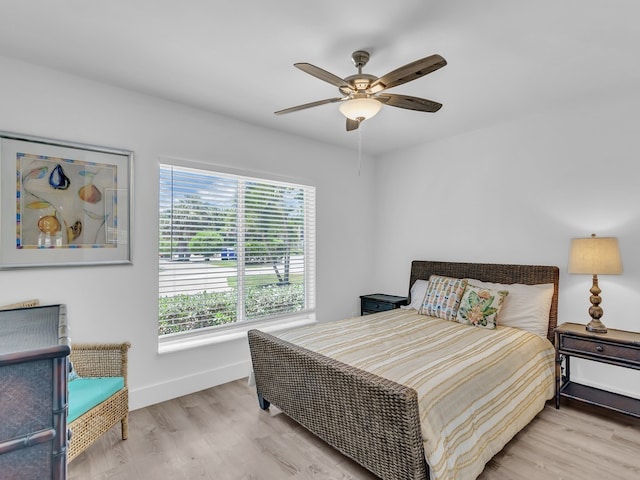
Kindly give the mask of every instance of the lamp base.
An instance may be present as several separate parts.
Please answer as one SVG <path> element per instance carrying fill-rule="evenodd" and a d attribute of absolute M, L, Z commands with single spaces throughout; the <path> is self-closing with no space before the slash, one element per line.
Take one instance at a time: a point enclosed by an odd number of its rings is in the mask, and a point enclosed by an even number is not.
<path fill-rule="evenodd" d="M 586 330 L 590 332 L 599 333 L 607 333 L 607 327 L 598 319 L 592 319 L 586 326 Z"/>

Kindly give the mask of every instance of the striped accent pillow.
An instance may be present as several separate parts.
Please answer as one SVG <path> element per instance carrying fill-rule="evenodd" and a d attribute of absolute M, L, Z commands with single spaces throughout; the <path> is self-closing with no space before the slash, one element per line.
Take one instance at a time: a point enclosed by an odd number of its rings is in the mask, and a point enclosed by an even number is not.
<path fill-rule="evenodd" d="M 432 316 L 448 320 L 455 321 L 460 302 L 467 283 L 467 279 L 460 279 L 435 275 L 431 275 L 429 279 L 429 285 L 421 308 L 420 313 L 425 315 Z"/>

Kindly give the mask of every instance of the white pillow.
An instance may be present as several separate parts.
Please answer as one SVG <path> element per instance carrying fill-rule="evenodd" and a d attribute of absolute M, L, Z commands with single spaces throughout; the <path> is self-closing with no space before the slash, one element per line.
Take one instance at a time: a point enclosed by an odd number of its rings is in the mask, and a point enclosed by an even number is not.
<path fill-rule="evenodd" d="M 488 282 L 483 282 L 473 279 L 468 279 L 469 282 L 481 287 L 502 290 L 508 290 L 509 294 L 505 297 L 503 306 L 496 319 L 498 325 L 517 328 L 535 333 L 543 338 L 547 338 L 549 317 L 554 288 L 553 283 L 531 285 L 519 284 L 504 284 Z"/>
<path fill-rule="evenodd" d="M 400 308 L 408 309 L 412 308 L 419 311 L 423 303 L 424 298 L 428 287 L 428 281 L 426 280 L 417 279 L 411 287 L 410 291 L 411 303 L 408 305 Z"/>

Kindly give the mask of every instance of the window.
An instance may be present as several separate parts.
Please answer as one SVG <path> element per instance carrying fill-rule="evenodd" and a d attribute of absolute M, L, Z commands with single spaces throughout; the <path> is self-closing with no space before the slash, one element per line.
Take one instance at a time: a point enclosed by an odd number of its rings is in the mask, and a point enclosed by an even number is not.
<path fill-rule="evenodd" d="M 160 339 L 195 333 L 209 333 L 241 323 L 280 319 L 312 312 L 315 306 L 315 191 L 314 187 L 162 164 L 160 168 L 159 224 L 159 315 L 158 332 Z"/>

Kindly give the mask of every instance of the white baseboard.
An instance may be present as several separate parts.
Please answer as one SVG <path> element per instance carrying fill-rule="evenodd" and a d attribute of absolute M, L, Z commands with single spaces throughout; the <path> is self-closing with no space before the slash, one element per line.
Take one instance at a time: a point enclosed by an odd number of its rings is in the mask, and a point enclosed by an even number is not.
<path fill-rule="evenodd" d="M 571 374 L 571 381 L 577 383 L 587 386 L 626 396 L 633 398 L 640 399 L 639 393 L 635 391 L 606 384 L 581 377 L 581 376 Z"/>
<path fill-rule="evenodd" d="M 577 383 L 634 398 L 640 399 L 640 388 L 639 390 L 640 371 L 632 369 L 623 368 L 598 362 L 571 357 L 571 380 Z"/>
<path fill-rule="evenodd" d="M 185 376 L 169 381 L 130 390 L 129 395 L 129 404 L 130 410 L 134 410 L 182 396 L 249 376 L 251 372 L 251 365 L 250 361 L 243 362 Z"/>

